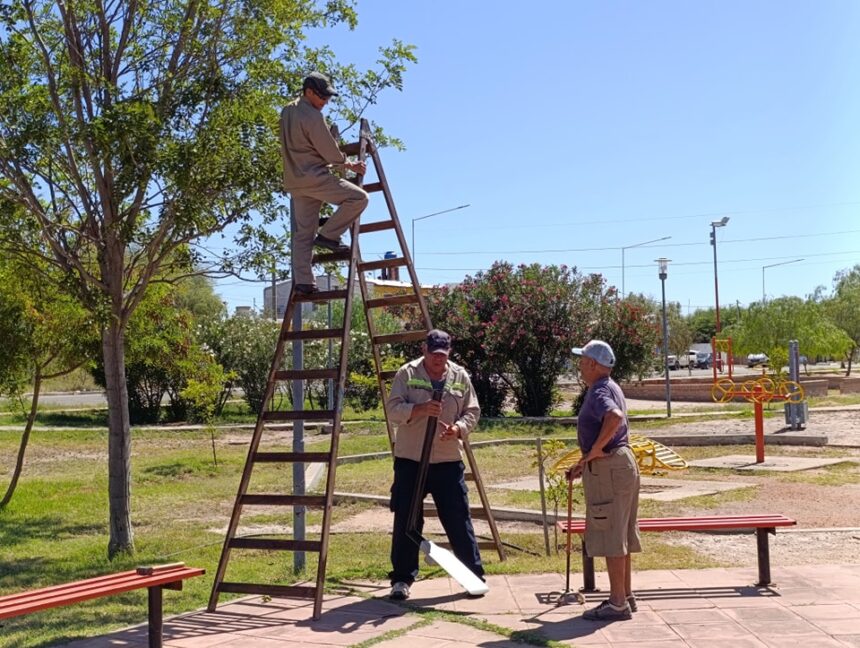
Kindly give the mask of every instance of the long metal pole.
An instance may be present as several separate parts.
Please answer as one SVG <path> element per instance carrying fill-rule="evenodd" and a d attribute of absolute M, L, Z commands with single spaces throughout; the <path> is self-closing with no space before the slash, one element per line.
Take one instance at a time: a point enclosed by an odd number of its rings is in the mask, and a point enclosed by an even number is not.
<path fill-rule="evenodd" d="M 621 266 L 622 272 L 622 288 L 621 295 L 622 299 L 626 297 L 625 286 L 625 252 L 626 248 L 622 246 L 621 250 L 622 254 Z"/>
<path fill-rule="evenodd" d="M 662 293 L 663 336 L 664 363 L 665 385 L 666 398 L 667 418 L 671 417 L 671 387 L 669 374 L 668 347 L 668 330 L 666 300 L 665 285 L 666 273 L 660 273 Z"/>
<path fill-rule="evenodd" d="M 306 528 L 305 506 L 296 505 L 293 512 L 293 538 L 297 541 L 304 541 Z M 293 495 L 298 496 L 305 495 L 305 463 L 295 462 L 293 466 Z M 293 428 L 292 451 L 296 453 L 304 453 L 304 421 L 300 419 L 294 421 Z M 297 411 L 304 409 L 304 380 L 292 380 L 292 387 L 293 409 Z M 292 369 L 297 370 L 303 369 L 303 344 L 301 339 L 293 340 L 293 356 Z M 293 553 L 294 571 L 298 573 L 304 570 L 306 563 L 306 556 L 304 551 L 299 550 Z M 292 327 L 293 331 L 302 331 L 302 303 L 298 303 L 294 309 Z M 296 232 L 295 212 L 293 200 L 291 196 L 290 207 L 292 232 Z M 296 275 L 293 271 L 293 283 Z M 295 259 L 294 252 L 291 257 Z"/>
<path fill-rule="evenodd" d="M 721 331 L 720 312 L 719 301 L 717 263 L 717 251 L 716 226 L 712 223 L 712 238 L 713 252 L 714 272 L 715 294 L 715 307 L 716 329 L 718 335 Z"/>

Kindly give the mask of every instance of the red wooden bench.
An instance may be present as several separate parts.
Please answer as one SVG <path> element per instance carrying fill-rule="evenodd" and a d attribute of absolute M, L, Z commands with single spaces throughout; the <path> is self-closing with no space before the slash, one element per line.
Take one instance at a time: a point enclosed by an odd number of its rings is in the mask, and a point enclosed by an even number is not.
<path fill-rule="evenodd" d="M 162 589 L 181 590 L 185 579 L 205 574 L 203 569 L 186 567 L 183 562 L 166 565 L 143 567 L 137 569 L 6 596 L 0 596 L 0 620 L 20 616 L 39 611 L 144 588 L 148 588 L 148 627 L 149 647 L 154 648 L 162 648 Z"/>
<path fill-rule="evenodd" d="M 785 516 L 777 514 L 769 515 L 723 515 L 692 517 L 662 518 L 640 518 L 638 522 L 640 531 L 709 531 L 755 530 L 757 540 L 758 568 L 759 578 L 756 586 L 766 586 L 771 584 L 768 534 L 775 534 L 776 528 L 796 525 L 796 521 Z M 594 562 L 587 554 L 584 540 L 582 546 L 583 570 L 583 591 L 595 591 Z M 585 520 L 557 521 L 561 532 L 583 534 L 585 530 Z"/>

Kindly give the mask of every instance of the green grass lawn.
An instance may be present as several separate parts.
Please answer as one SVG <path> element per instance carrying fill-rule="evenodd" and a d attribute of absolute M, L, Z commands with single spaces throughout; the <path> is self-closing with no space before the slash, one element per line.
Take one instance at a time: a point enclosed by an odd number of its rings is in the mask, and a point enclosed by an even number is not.
<path fill-rule="evenodd" d="M 217 429 L 217 466 L 213 460 L 209 433 L 203 430 L 181 431 L 166 429 L 134 430 L 132 448 L 132 513 L 137 553 L 108 562 L 107 433 L 106 429 L 40 429 L 33 433 L 22 478 L 11 504 L 0 513 L 0 595 L 152 564 L 180 561 L 207 569 L 207 576 L 189 580 L 182 592 L 165 592 L 165 615 L 200 608 L 206 604 L 245 457 L 251 430 Z M 135 592 L 5 621 L 0 631 L 0 645 L 20 648 L 52 645 L 146 621 L 146 592 Z M 387 528 L 377 532 L 333 534 L 327 574 L 329 584 L 356 579 L 386 579 L 390 537 Z M 539 527 L 503 534 L 503 539 L 527 551 L 510 550 L 507 562 L 486 551 L 484 556 L 489 574 L 541 573 L 564 570 L 564 553 L 543 556 L 543 537 Z M 308 554 L 309 571 L 295 575 L 291 554 L 234 551 L 227 576 L 230 580 L 289 583 L 314 576 L 317 554 Z M 476 458 L 486 485 L 537 475 L 533 443 L 475 447 Z M 392 478 L 389 457 L 339 466 L 336 490 L 386 495 Z M 527 424 L 512 419 L 482 423 L 472 440 L 574 438 L 574 428 L 556 424 Z M 647 534 L 645 552 L 636 558 L 636 569 L 704 567 L 716 564 L 691 550 L 662 542 L 658 534 Z M 341 439 L 340 456 L 388 451 L 388 441 L 383 422 L 350 423 Z M 240 532 L 247 534 L 281 532 L 292 523 L 292 513 L 269 508 L 245 513 Z M 290 493 L 292 467 L 262 464 L 254 472 L 252 491 Z M 494 505 L 540 510 L 538 493 L 491 488 L 488 495 Z M 19 431 L 0 431 L 0 484 L 5 489 L 20 439 Z M 798 479 L 815 479 L 817 484 L 834 485 L 857 481 L 857 471 L 841 464 Z M 733 498 L 750 497 L 749 489 L 683 502 L 706 511 Z M 641 515 L 673 515 L 680 505 L 643 500 Z M 336 522 L 362 511 L 369 504 L 338 505 L 333 516 Z M 683 448 L 686 459 L 725 453 L 725 448 Z M 307 450 L 328 446 L 328 437 L 308 435 Z M 312 510 L 307 516 L 310 538 L 322 517 Z M 691 470 L 684 478 L 709 478 L 714 472 Z M 285 439 L 276 437 L 270 449 L 288 449 Z M 732 452 L 754 454 L 751 446 L 732 448 Z M 97 411 L 79 414 L 85 420 L 100 416 Z M 422 566 L 423 576 L 440 574 Z M 810 450 L 810 454 L 826 455 L 828 451 Z M 768 452 L 784 452 L 777 446 Z M 773 479 L 792 479 L 782 474 Z"/>

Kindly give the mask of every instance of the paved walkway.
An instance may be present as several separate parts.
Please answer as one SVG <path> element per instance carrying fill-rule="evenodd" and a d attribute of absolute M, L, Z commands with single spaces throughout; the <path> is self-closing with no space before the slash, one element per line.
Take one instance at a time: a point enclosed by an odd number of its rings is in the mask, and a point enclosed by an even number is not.
<path fill-rule="evenodd" d="M 381 584 L 349 583 L 353 594 L 327 595 L 320 621 L 311 621 L 311 604 L 292 600 L 252 597 L 222 605 L 216 613 L 195 612 L 165 620 L 165 648 L 268 648 L 371 645 L 381 648 L 448 648 L 473 646 L 504 648 L 527 645 L 546 645 L 547 639 L 571 646 L 634 648 L 782 648 L 800 644 L 805 648 L 860 648 L 860 565 L 772 566 L 777 585 L 767 589 L 751 586 L 757 576 L 755 568 L 644 571 L 633 575 L 640 606 L 632 620 L 612 623 L 589 622 L 579 618 L 583 607 L 575 602 L 559 606 L 554 603 L 565 584 L 562 574 L 489 576 L 490 593 L 479 599 L 467 599 L 448 577 L 416 582 L 409 605 L 397 605 L 384 598 L 388 591 Z M 146 647 L 146 626 L 138 626 L 106 636 L 67 644 L 69 648 Z M 601 594 L 588 595 L 589 607 L 602 599 Z M 598 574 L 598 587 L 607 588 L 606 574 Z"/>

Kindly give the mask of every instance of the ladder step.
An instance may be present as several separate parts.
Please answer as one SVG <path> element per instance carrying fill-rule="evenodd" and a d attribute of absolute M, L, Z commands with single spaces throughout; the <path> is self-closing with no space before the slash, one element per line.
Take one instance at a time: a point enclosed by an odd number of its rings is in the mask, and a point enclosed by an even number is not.
<path fill-rule="evenodd" d="M 255 452 L 251 461 L 263 463 L 285 463 L 289 462 L 302 463 L 328 463 L 331 457 L 331 453 L 325 452 L 266 452 Z"/>
<path fill-rule="evenodd" d="M 360 142 L 352 142 L 350 143 L 342 144 L 339 149 L 345 154 L 349 156 L 356 155 L 360 154 Z"/>
<path fill-rule="evenodd" d="M 275 372 L 275 380 L 283 381 L 290 380 L 308 380 L 331 379 L 337 379 L 339 373 L 338 369 L 332 368 L 330 369 L 316 369 L 294 370 L 283 370 Z"/>
<path fill-rule="evenodd" d="M 396 370 L 389 371 L 385 371 L 379 372 L 379 376 L 385 381 L 393 380 L 396 374 Z"/>
<path fill-rule="evenodd" d="M 416 303 L 418 302 L 418 295 L 413 293 L 414 294 L 399 295 L 374 299 L 370 299 L 365 302 L 365 307 L 369 309 L 403 304 Z"/>
<path fill-rule="evenodd" d="M 326 496 L 302 495 L 259 494 L 245 494 L 240 496 L 240 500 L 243 505 L 288 506 L 297 506 L 324 507 L 326 503 Z"/>
<path fill-rule="evenodd" d="M 315 599 L 317 588 L 313 586 L 291 586 L 258 584 L 235 582 L 222 582 L 216 587 L 216 591 L 223 593 L 231 593 L 265 595 L 276 597 Z"/>
<path fill-rule="evenodd" d="M 309 340 L 335 338 L 342 338 L 344 333 L 344 328 L 338 328 L 336 329 L 311 329 L 299 331 L 295 331 L 291 330 L 284 333 L 283 340 Z"/>
<path fill-rule="evenodd" d="M 401 257 L 392 258 L 360 263 L 358 266 L 359 271 L 363 272 L 395 267 L 406 266 L 406 259 Z"/>
<path fill-rule="evenodd" d="M 365 191 L 369 193 L 381 191 L 383 187 L 382 188 L 382 183 L 378 182 L 374 182 L 376 183 L 372 183 L 364 184 L 362 187 Z"/>
<path fill-rule="evenodd" d="M 331 262 L 346 261 L 351 258 L 351 250 L 344 252 L 331 252 L 315 254 L 313 255 L 312 264 L 321 264 Z"/>
<path fill-rule="evenodd" d="M 428 331 L 420 330 L 410 331 L 393 334 L 382 335 L 373 337 L 373 343 L 376 345 L 401 342 L 423 341 L 426 337 Z"/>
<path fill-rule="evenodd" d="M 386 230 L 395 228 L 395 224 L 393 220 L 386 220 L 360 224 L 359 230 L 360 234 Z"/>
<path fill-rule="evenodd" d="M 331 291 L 320 291 L 315 293 L 305 294 L 298 294 L 293 297 L 296 302 L 313 302 L 330 301 L 338 299 L 344 299 L 347 297 L 348 291 L 344 290 L 333 290 Z"/>
<path fill-rule="evenodd" d="M 229 543 L 229 548 L 246 549 L 275 550 L 294 551 L 307 551 L 320 552 L 322 544 L 321 541 L 308 541 L 256 538 L 233 538 Z"/>
<path fill-rule="evenodd" d="M 284 421 L 307 420 L 333 420 L 335 415 L 335 410 L 289 410 L 279 411 L 267 411 L 262 414 L 265 421 Z"/>

